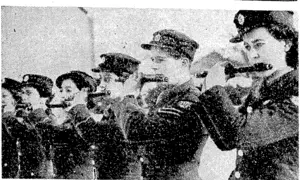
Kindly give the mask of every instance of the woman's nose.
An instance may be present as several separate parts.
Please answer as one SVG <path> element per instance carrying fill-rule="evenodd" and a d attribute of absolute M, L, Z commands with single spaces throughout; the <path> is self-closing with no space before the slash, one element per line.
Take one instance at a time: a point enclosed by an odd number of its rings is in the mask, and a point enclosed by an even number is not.
<path fill-rule="evenodd" d="M 65 99 L 66 98 L 66 94 L 63 90 L 61 93 L 60 91 L 60 97 L 61 99 Z"/>
<path fill-rule="evenodd" d="M 259 57 L 259 53 L 254 49 L 253 48 L 247 53 L 249 54 L 249 58 L 252 62 L 256 62 Z"/>
<path fill-rule="evenodd" d="M 101 89 L 106 89 L 107 85 L 107 83 L 103 81 L 102 80 L 99 86 Z"/>
<path fill-rule="evenodd" d="M 26 100 L 28 97 L 26 94 L 21 94 L 20 96 L 22 101 Z"/>

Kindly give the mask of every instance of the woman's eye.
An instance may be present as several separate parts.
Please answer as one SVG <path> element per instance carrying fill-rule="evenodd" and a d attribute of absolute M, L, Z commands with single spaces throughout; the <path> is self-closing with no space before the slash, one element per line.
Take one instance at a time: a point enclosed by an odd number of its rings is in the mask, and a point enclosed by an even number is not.
<path fill-rule="evenodd" d="M 154 58 L 155 57 L 151 58 L 154 63 L 162 63 L 165 59 L 162 57 L 156 57 Z"/>
<path fill-rule="evenodd" d="M 163 58 L 159 58 L 155 61 L 158 63 L 161 63 L 165 60 Z"/>
<path fill-rule="evenodd" d="M 66 90 L 67 93 L 71 93 L 72 91 L 69 89 Z"/>
<path fill-rule="evenodd" d="M 111 77 L 106 77 L 102 80 L 104 80 L 104 82 L 109 83 L 111 79 Z"/>
<path fill-rule="evenodd" d="M 250 45 L 244 45 L 245 49 L 248 51 L 250 51 L 251 48 Z"/>
<path fill-rule="evenodd" d="M 265 44 L 263 43 L 256 43 L 254 47 L 257 48 L 259 48 L 263 46 Z"/>

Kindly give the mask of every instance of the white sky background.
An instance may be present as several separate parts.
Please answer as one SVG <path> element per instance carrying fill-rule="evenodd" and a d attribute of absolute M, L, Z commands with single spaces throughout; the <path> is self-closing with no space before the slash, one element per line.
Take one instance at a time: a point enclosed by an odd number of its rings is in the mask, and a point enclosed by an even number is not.
<path fill-rule="evenodd" d="M 240 9 L 271 9 L 296 9 L 295 2 L 285 2 L 284 6 L 279 2 L 245 2 L 230 0 L 205 0 L 193 1 L 187 0 L 178 2 L 157 0 L 147 1 L 142 2 L 129 0 L 123 1 L 110 0 L 96 3 L 93 1 L 62 1 L 55 0 L 42 2 L 30 0 L 25 2 L 12 0 L 3 0 L 0 5 L 23 6 L 62 6 L 85 7 L 88 11 L 88 15 L 94 20 L 94 40 L 95 66 L 100 61 L 99 54 L 109 52 L 119 52 L 128 54 L 142 61 L 141 71 L 149 72 L 149 53 L 141 48 L 139 44 L 149 42 L 152 38 L 152 34 L 156 31 L 167 28 L 175 29 L 184 33 L 197 41 L 200 46 L 196 53 L 195 60 L 215 49 L 233 46 L 228 42 L 228 38 L 237 33 L 232 22 L 234 14 Z M 15 71 L 1 73 L 9 77 L 16 77 Z M 32 69 L 38 68 L 38 64 L 34 63 Z M 5 63 L 9 59 L 4 59 L 0 62 Z M 47 66 L 47 62 L 43 62 L 43 67 Z M 23 74 L 19 70 L 18 74 Z"/>
<path fill-rule="evenodd" d="M 94 32 L 95 40 L 94 45 L 95 59 L 97 64 L 100 60 L 99 56 L 101 53 L 114 52 L 119 52 L 128 54 L 143 61 L 143 70 L 148 71 L 149 53 L 141 48 L 139 44 L 149 42 L 152 38 L 152 34 L 156 31 L 167 28 L 175 29 L 179 31 L 183 32 L 198 42 L 200 46 L 196 54 L 197 59 L 215 49 L 232 46 L 228 41 L 230 37 L 236 33 L 233 22 L 233 15 L 240 9 L 260 9 L 289 10 L 296 10 L 299 6 L 299 2 L 265 2 L 245 2 L 229 0 L 214 0 L 182 1 L 178 2 L 172 1 L 167 2 L 162 0 L 142 1 L 130 1 L 126 0 L 120 1 L 111 0 L 102 2 L 96 1 L 97 3 L 90 1 L 83 2 L 81 1 L 61 1 L 57 0 L 43 1 L 39 1 L 25 0 L 27 2 L 10 0 L 2 0 L 0 5 L 23 6 L 60 6 L 87 7 L 88 14 L 94 21 Z M 216 148 L 210 139 L 204 150 L 201 164 L 200 173 L 204 180 L 226 180 L 234 166 L 235 151 L 226 152 L 222 152 Z M 8 77 L 14 77 L 16 76 L 10 71 L 0 73 Z M 6 63 L 7 59 L 2 59 L 0 63 Z M 38 64 L 33 64 L 31 68 L 37 68 Z M 103 8 L 90 8 L 95 6 Z M 166 8 L 176 8 L 174 9 L 164 9 Z"/>
<path fill-rule="evenodd" d="M 123 9 L 111 9 L 87 8 L 88 12 L 92 14 L 94 21 L 95 47 L 95 55 L 96 61 L 100 61 L 99 57 L 101 53 L 112 52 L 119 52 L 128 54 L 142 61 L 142 71 L 148 71 L 147 68 L 150 62 L 149 57 L 149 52 L 144 50 L 139 46 L 143 43 L 148 43 L 152 40 L 154 32 L 164 29 L 174 29 L 183 32 L 199 43 L 199 48 L 197 52 L 196 57 L 204 55 L 213 49 L 230 46 L 228 40 L 231 36 L 229 35 L 237 33 L 232 22 L 232 18 L 236 11 L 211 10 L 177 9 L 133 9 L 129 8 Z"/>

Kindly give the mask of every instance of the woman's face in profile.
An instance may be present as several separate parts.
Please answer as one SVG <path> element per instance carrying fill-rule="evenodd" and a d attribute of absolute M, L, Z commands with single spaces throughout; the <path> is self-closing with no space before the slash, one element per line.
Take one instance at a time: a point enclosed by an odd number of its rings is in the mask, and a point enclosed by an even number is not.
<path fill-rule="evenodd" d="M 279 69 L 281 69 L 287 66 L 286 61 L 286 52 L 290 49 L 290 45 L 286 43 L 286 42 L 282 40 L 278 40 L 273 37 L 266 28 L 262 27 L 254 29 L 245 35 L 244 34 L 243 41 L 249 61 L 252 65 L 256 63 L 263 63 L 270 64 L 274 67 L 270 70 L 265 72 L 256 73 L 260 76 L 269 74 Z"/>

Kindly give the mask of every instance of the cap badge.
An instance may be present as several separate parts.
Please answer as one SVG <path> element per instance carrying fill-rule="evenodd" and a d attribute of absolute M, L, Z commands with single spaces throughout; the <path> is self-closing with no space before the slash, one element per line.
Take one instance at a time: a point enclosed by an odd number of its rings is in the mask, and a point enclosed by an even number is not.
<path fill-rule="evenodd" d="M 156 41 L 160 41 L 161 37 L 161 36 L 162 35 L 159 34 L 155 35 L 153 40 Z"/>
<path fill-rule="evenodd" d="M 241 25 L 243 25 L 245 20 L 245 17 L 241 14 L 239 14 L 237 20 L 238 18 L 238 23 Z"/>
<path fill-rule="evenodd" d="M 99 59 L 98 64 L 101 64 L 105 62 L 105 57 L 103 57 Z"/>
<path fill-rule="evenodd" d="M 26 82 L 29 80 L 29 76 L 27 75 L 28 76 L 24 76 L 23 81 Z"/>
<path fill-rule="evenodd" d="M 2 84 L 5 83 L 5 78 L 2 78 L 1 81 Z"/>

